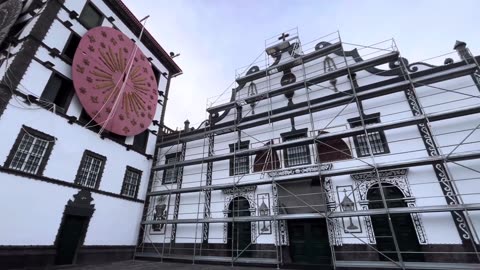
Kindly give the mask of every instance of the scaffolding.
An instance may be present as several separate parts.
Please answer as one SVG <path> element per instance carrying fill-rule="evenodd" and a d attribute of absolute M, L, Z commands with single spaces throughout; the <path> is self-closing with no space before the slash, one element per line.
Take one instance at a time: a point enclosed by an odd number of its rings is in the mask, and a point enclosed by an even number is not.
<path fill-rule="evenodd" d="M 479 120 L 474 118 L 480 113 L 478 70 L 480 58 L 472 55 L 462 42 L 457 43 L 454 51 L 426 60 L 437 63 L 446 58 L 445 64 L 436 66 L 422 62 L 409 64 L 401 55 L 393 39 L 366 46 L 344 42 L 337 31 L 302 45 L 296 28 L 265 41 L 265 51 L 251 64 L 238 72 L 231 95 L 227 90 L 207 103 L 208 118 L 195 130 L 186 125 L 184 131 L 175 131 L 164 127 L 158 138 L 156 155 L 148 190 L 135 257 L 165 260 L 183 260 L 195 263 L 262 264 L 278 267 L 298 265 L 288 257 L 292 254 L 288 225 L 300 221 L 313 221 L 312 227 L 324 224 L 329 252 L 315 264 L 334 269 L 352 268 L 433 269 L 478 269 L 480 260 L 477 231 L 480 206 L 480 194 L 470 187 L 478 180 L 480 151 Z M 458 233 L 458 239 L 445 248 L 436 241 L 428 241 L 428 236 L 438 237 L 431 224 L 437 219 L 446 225 L 438 226 Z M 411 219 L 417 243 L 416 248 L 405 248 L 402 229 L 396 222 L 406 216 Z M 424 177 L 409 182 L 409 170 Z M 453 124 L 459 119 L 471 120 L 467 126 Z M 375 121 L 373 111 L 381 111 L 382 121 Z M 250 239 L 239 238 L 243 230 L 249 230 Z M 305 182 L 310 181 L 310 188 L 301 190 Z M 392 197 L 398 188 L 403 197 Z M 292 158 L 298 153 L 307 153 L 301 158 Z M 297 136 L 302 129 L 308 130 L 305 135 Z M 452 61 L 456 54 L 460 55 L 460 61 Z M 382 230 L 378 232 L 378 222 L 383 222 Z M 291 58 L 281 59 L 287 51 Z M 423 227 L 422 220 L 430 223 Z"/>

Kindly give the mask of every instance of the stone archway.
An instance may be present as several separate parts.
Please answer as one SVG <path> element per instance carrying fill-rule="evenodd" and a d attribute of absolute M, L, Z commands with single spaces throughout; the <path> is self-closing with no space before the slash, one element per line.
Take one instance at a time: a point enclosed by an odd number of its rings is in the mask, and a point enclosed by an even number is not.
<path fill-rule="evenodd" d="M 245 186 L 247 187 L 233 188 L 222 190 L 225 195 L 224 204 L 224 208 L 223 212 L 225 218 L 228 218 L 229 212 L 229 208 L 230 204 L 234 198 L 239 197 L 244 197 L 248 201 L 249 205 L 250 216 L 256 216 L 256 211 L 255 194 L 256 186 Z M 255 245 L 257 237 L 257 229 L 256 222 L 251 222 L 251 243 Z M 228 223 L 224 223 L 223 230 L 223 241 L 226 245 L 228 241 Z"/>
<path fill-rule="evenodd" d="M 408 169 L 396 169 L 398 170 L 383 171 L 379 172 L 380 180 L 383 183 L 392 185 L 398 188 L 404 196 L 407 207 L 416 207 L 416 203 L 411 191 L 407 176 L 408 172 Z M 372 172 L 373 173 L 365 173 L 350 175 L 355 182 L 356 188 L 360 199 L 360 203 L 362 210 L 368 210 L 369 208 L 367 196 L 368 190 L 374 185 L 378 183 L 377 174 Z M 419 244 L 424 245 L 428 244 L 424 227 L 421 218 L 421 214 L 415 213 L 410 213 L 415 229 Z M 371 218 L 367 215 L 364 219 L 369 243 L 376 244 L 375 236 L 372 225 Z"/>
<path fill-rule="evenodd" d="M 399 214 L 392 214 L 389 216 L 393 227 L 393 231 L 391 231 L 389 221 L 386 215 L 376 215 L 371 217 L 373 228 L 375 234 L 377 246 L 375 247 L 384 254 L 379 256 L 380 260 L 390 260 L 399 261 L 396 251 L 395 243 L 392 236 L 395 235 L 400 252 L 402 252 L 402 259 L 406 261 L 424 261 L 423 253 L 421 255 L 421 247 L 415 234 L 415 228 L 411 219 L 408 213 L 403 213 Z M 382 185 L 377 184 L 370 186 L 367 195 L 368 204 L 370 209 L 383 209 L 385 206 L 382 197 L 382 193 L 385 199 L 385 203 L 388 208 L 403 207 L 407 207 L 405 200 L 405 196 L 399 188 L 392 184 L 382 183 Z M 390 257 L 388 259 L 384 256 Z"/>

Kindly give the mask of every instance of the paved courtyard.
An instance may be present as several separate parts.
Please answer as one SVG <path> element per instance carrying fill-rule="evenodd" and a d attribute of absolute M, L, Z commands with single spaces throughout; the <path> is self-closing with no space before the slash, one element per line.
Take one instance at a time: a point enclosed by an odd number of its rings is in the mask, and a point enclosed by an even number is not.
<path fill-rule="evenodd" d="M 194 265 L 190 263 L 177 263 L 167 262 L 141 261 L 138 260 L 134 261 L 125 261 L 106 264 L 92 265 L 84 266 L 80 266 L 60 267 L 54 269 L 83 270 L 157 270 L 161 269 L 176 270 L 188 270 L 192 269 L 199 270 L 219 270 L 223 269 L 246 270 L 267 270 L 275 268 L 244 267 L 236 266 L 232 267 L 225 265 L 218 265 L 196 264 Z"/>

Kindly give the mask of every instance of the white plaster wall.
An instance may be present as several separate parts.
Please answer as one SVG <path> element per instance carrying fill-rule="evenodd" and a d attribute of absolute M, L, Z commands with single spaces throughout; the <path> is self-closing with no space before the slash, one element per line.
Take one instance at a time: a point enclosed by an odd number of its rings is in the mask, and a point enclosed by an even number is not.
<path fill-rule="evenodd" d="M 427 113 L 435 113 L 479 105 L 478 90 L 469 75 L 449 81 L 416 88 L 422 109 Z M 377 164 L 411 160 L 429 157 L 417 126 L 413 125 L 384 131 L 391 153 L 374 156 Z M 356 103 L 313 112 L 313 127 L 309 115 L 295 116 L 295 129 L 307 128 L 309 136 L 322 129 L 332 133 L 350 128 L 347 119 L 359 116 Z M 409 167 L 408 180 L 417 207 L 447 204 L 432 166 Z M 459 143 L 479 124 L 478 114 L 464 117 L 430 123 L 435 140 L 444 154 L 448 153 Z M 382 124 L 411 118 L 413 114 L 403 91 L 361 101 L 366 114 L 380 113 Z M 419 214 L 426 232 L 428 244 L 461 244 L 461 240 L 450 212 Z M 265 142 L 272 138 L 281 141 L 281 133 L 291 131 L 290 119 L 266 125 L 243 130 L 240 140 L 250 140 L 250 148 L 260 147 Z M 449 172 L 452 176 L 459 192 L 466 203 L 478 203 L 480 190 L 475 172 L 460 166 L 449 166 Z M 213 184 L 233 183 L 238 180 L 241 184 L 262 179 L 266 182 L 272 179 L 262 173 L 252 173 L 242 176 L 229 176 L 229 160 L 213 162 Z M 333 93 L 330 82 L 324 82 L 314 86 L 309 86 L 310 90 L 302 89 L 296 91 L 293 100 L 294 104 L 321 97 L 327 97 Z M 304 75 L 308 78 L 322 74 L 324 57 L 305 64 L 305 73 L 302 67 L 296 67 L 292 69 L 298 81 L 302 80 Z M 287 106 L 288 101 L 284 94 L 257 102 L 254 110 L 256 114 Z M 236 133 L 215 136 L 215 155 L 230 153 L 229 144 L 239 141 Z M 279 88 L 282 73 L 275 73 L 267 78 L 262 78 L 254 81 L 259 93 Z M 360 87 L 387 80 L 394 77 L 374 75 L 366 71 L 358 71 L 356 79 Z M 225 195 L 220 191 L 212 191 L 212 217 L 217 218 L 223 217 Z M 373 162 L 369 156 L 361 158 L 334 162 L 333 169 L 352 168 Z M 480 131 L 475 131 L 466 141 L 465 145 L 456 149 L 456 153 L 479 150 Z M 211 223 L 209 238 L 211 243 L 222 243 L 223 231 L 223 224 Z M 367 240 L 364 222 L 362 223 L 364 231 L 354 236 L 343 233 L 343 243 L 362 244 Z M 333 177 L 332 183 L 335 193 L 337 186 L 348 185 L 356 187 L 354 182 L 349 175 Z M 341 91 L 350 90 L 351 86 L 347 76 L 337 77 L 337 89 Z M 480 225 L 480 211 L 471 211 L 470 216 L 473 225 L 478 229 Z M 235 94 L 237 99 L 247 97 L 249 82 Z M 344 57 L 330 55 L 339 69 L 345 65 Z M 258 238 L 258 243 L 273 243 L 274 239 L 270 236 L 263 235 Z M 357 157 L 352 138 L 342 138 L 351 148 L 353 156 Z M 475 170 L 480 170 L 476 160 L 461 163 Z M 242 116 L 249 116 L 253 113 L 249 104 L 245 104 Z M 221 123 L 234 119 L 236 110 L 232 109 Z M 316 153 L 315 147 L 309 145 L 313 166 Z M 256 194 L 267 190 L 270 185 L 259 185 Z M 283 151 L 276 152 L 284 169 Z M 188 145 L 187 152 L 197 157 L 199 153 L 190 150 Z M 349 65 L 354 63 L 353 58 L 346 58 Z M 251 156 L 248 161 L 253 164 L 255 156 Z M 298 174 L 290 178 L 299 178 Z M 187 153 L 186 159 L 191 159 Z"/>
<path fill-rule="evenodd" d="M 2 173 L 2 180 L 8 189 L 0 189 L 0 202 L 3 206 L 0 210 L 1 215 L 9 218 L 0 222 L 0 229 L 11 233 L 0 235 L 0 245 L 53 245 L 59 229 L 65 207 L 68 201 L 73 199 L 73 195 L 78 194 L 78 189 L 66 187 L 37 180 Z M 143 204 L 118 199 L 94 193 L 92 194 L 95 211 L 90 221 L 84 245 L 135 245 L 136 241 L 139 223 L 143 208 Z"/>
<path fill-rule="evenodd" d="M 85 245 L 136 245 L 143 208 L 143 203 L 134 203 L 125 200 L 121 200 L 103 195 L 99 194 L 92 194 L 95 206 L 95 211 L 91 219 L 88 231 L 85 240 Z"/>
<path fill-rule="evenodd" d="M 29 106 L 22 103 L 21 98 L 17 97 L 11 100 L 0 121 L 3 142 L 0 146 L 0 155 L 5 161 L 23 125 L 54 136 L 56 140 L 43 175 L 47 177 L 73 183 L 84 151 L 87 149 L 103 155 L 107 158 L 99 189 L 103 191 L 120 194 L 126 166 L 131 166 L 143 171 L 138 194 L 139 199 L 145 198 L 151 163 L 146 157 L 133 151 L 127 151 L 125 147 L 108 139 L 101 139 L 97 134 L 78 125 L 69 125 L 67 120 L 35 105 Z M 1 208 L 2 216 L 12 217 L 1 223 L 0 229 L 6 231 L 17 231 L 22 232 L 0 236 L 0 245 L 52 245 L 58 230 L 65 205 L 78 190 L 27 178 L 2 173 L 1 178 L 9 188 L 0 190 L 0 201 L 5 207 Z M 91 220 L 85 241 L 85 245 L 135 245 L 143 207 L 142 203 L 129 201 L 104 195 L 93 193 L 94 202 L 96 210 Z M 71 32 L 60 21 L 72 21 L 72 29 L 81 36 L 87 31 L 78 21 L 70 19 L 68 13 L 63 9 L 58 14 L 59 20 L 55 20 L 43 41 L 49 47 L 63 51 Z M 22 79 L 18 90 L 39 97 L 42 93 L 52 72 L 34 59 Z M 36 55 L 40 62 L 51 61 L 54 65 L 53 69 L 71 79 L 71 66 L 61 58 L 51 56 L 46 48 L 40 47 Z M 74 96 L 66 114 L 78 117 L 81 112 L 81 106 L 76 96 Z M 137 43 L 145 54 L 153 58 L 153 64 L 162 72 L 168 72 L 159 60 L 141 44 Z M 86 0 L 67 0 L 65 6 L 80 13 Z M 156 137 L 150 133 L 147 148 L 147 154 L 153 154 Z M 134 36 L 117 17 L 114 24 L 127 35 Z M 106 6 L 100 1 L 93 1 L 104 13 L 110 13 Z M 165 92 L 166 80 L 162 75 L 159 85 L 159 90 Z M 28 34 L 37 19 L 33 19 L 22 35 Z M 162 107 L 158 106 L 154 119 L 160 119 Z M 133 143 L 133 137 L 128 137 L 126 143 Z M 149 129 L 156 130 L 158 127 L 151 125 Z M 106 19 L 104 25 L 110 25 Z M 5 69 L 6 62 L 1 68 Z"/>
<path fill-rule="evenodd" d="M 79 190 L 64 187 L 18 176 L 3 174 L 1 174 L 2 183 L 6 188 L 0 189 L 0 213 L 4 217 L 0 223 L 0 229 L 4 232 L 10 232 L 0 234 L 0 245 L 53 245 L 59 228 L 65 206 L 67 202 Z"/>

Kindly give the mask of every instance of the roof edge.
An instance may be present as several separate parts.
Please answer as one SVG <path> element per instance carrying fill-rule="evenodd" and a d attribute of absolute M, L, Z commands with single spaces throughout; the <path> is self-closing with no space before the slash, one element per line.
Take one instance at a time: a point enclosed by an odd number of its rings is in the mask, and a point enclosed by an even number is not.
<path fill-rule="evenodd" d="M 170 56 L 161 46 L 150 33 L 145 27 L 141 40 L 141 41 L 148 49 L 152 51 L 155 56 L 158 57 L 165 66 L 170 72 L 172 76 L 180 75 L 183 71 L 181 69 L 173 60 Z M 120 18 L 125 22 L 127 27 L 136 35 L 139 35 L 142 29 L 143 25 L 123 2 L 122 0 L 105 0 L 105 2 L 110 9 Z"/>

